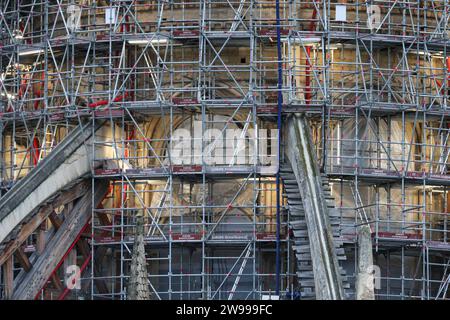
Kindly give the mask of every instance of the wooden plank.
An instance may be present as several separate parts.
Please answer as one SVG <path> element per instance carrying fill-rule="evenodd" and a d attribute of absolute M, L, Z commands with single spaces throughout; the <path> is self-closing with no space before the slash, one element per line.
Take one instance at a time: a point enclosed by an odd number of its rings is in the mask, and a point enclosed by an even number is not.
<path fill-rule="evenodd" d="M 4 286 L 4 290 L 5 298 L 9 300 L 12 296 L 13 292 L 14 281 L 13 266 L 13 258 L 11 255 L 5 262 L 3 265 L 3 274 L 4 280 L 3 278 Z"/>
<path fill-rule="evenodd" d="M 10 241 L 3 251 L 0 254 L 0 265 L 3 264 L 6 259 L 14 253 L 14 251 L 18 249 L 22 244 L 35 230 L 47 217 L 51 212 L 54 209 L 46 205 L 46 207 L 41 208 L 32 220 L 21 228 L 18 234 L 14 240 Z"/>
<path fill-rule="evenodd" d="M 63 219 L 57 215 L 57 213 L 53 210 L 49 216 L 49 220 L 50 220 L 52 224 L 56 231 L 57 230 L 61 227 L 61 226 L 63 222 Z"/>
<path fill-rule="evenodd" d="M 97 215 L 101 224 L 106 226 L 111 225 L 111 221 L 108 215 L 104 212 L 97 212 Z"/>
<path fill-rule="evenodd" d="M 32 266 L 27 256 L 21 247 L 15 251 L 15 256 L 22 267 L 26 272 L 29 272 L 31 270 Z"/>
<path fill-rule="evenodd" d="M 62 291 L 64 290 L 64 286 L 63 286 L 60 278 L 58 274 L 56 273 L 54 273 L 51 277 L 51 281 L 55 288 L 56 288 L 60 291 Z"/>
<path fill-rule="evenodd" d="M 83 196 L 86 192 L 91 191 L 91 184 L 90 180 L 85 180 L 72 188 L 66 191 L 65 191 L 58 197 L 55 200 L 52 204 L 52 206 L 56 208 L 62 205 L 65 205 L 76 200 L 77 199 Z"/>
<path fill-rule="evenodd" d="M 76 245 L 77 250 L 81 253 L 84 259 L 86 259 L 89 257 L 90 253 L 90 247 L 86 240 L 87 239 L 82 239 L 80 238 Z"/>
<path fill-rule="evenodd" d="M 36 248 L 37 252 L 39 255 L 43 252 L 45 248 L 46 238 L 45 229 L 46 231 L 46 224 L 44 221 L 39 227 L 37 233 Z"/>
<path fill-rule="evenodd" d="M 107 252 L 107 248 L 104 246 L 98 246 L 95 252 L 94 268 L 94 272 L 96 276 L 99 276 L 103 259 Z M 105 294 L 109 293 L 109 290 L 106 284 L 106 280 L 104 279 L 100 279 L 96 278 L 95 281 L 94 280 L 97 289 L 100 294 Z"/>
<path fill-rule="evenodd" d="M 100 275 L 101 268 L 103 259 L 107 252 L 107 247 L 103 246 L 98 246 L 95 251 L 94 268 L 94 273 L 96 276 Z M 104 294 L 110 293 L 105 279 L 100 279 L 96 278 L 94 282 L 99 293 Z M 111 225 L 111 220 L 109 217 L 109 215 L 104 212 L 97 212 L 97 217 L 99 218 L 99 222 L 103 225 L 107 226 Z M 102 207 L 101 204 L 98 208 Z M 104 230 L 103 233 L 107 233 Z"/>

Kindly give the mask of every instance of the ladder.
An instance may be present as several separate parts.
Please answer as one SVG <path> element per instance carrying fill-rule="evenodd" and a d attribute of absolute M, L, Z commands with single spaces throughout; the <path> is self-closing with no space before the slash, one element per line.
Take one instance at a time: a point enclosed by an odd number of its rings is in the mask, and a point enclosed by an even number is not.
<path fill-rule="evenodd" d="M 232 288 L 229 295 L 228 300 L 232 300 L 233 297 L 240 280 L 242 274 L 245 268 L 249 257 L 251 253 L 251 249 L 252 249 L 251 245 L 248 245 L 247 251 L 243 259 L 242 265 L 241 266 L 239 270 Z"/>

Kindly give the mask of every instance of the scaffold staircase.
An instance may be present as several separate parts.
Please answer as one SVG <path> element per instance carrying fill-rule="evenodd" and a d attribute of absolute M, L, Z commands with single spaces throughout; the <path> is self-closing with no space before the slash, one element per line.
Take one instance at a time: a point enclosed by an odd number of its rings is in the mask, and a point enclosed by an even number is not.
<path fill-rule="evenodd" d="M 320 173 L 312 139 L 309 131 L 308 120 L 302 115 L 293 115 L 288 120 L 286 133 L 289 137 L 290 143 L 285 150 L 286 160 L 279 170 L 283 181 L 290 215 L 290 225 L 294 239 L 293 248 L 296 254 L 297 272 L 302 299 L 315 299 L 338 300 L 350 298 L 350 286 L 343 268 L 342 263 L 346 258 L 339 230 L 340 223 L 339 218 L 339 213 L 336 209 L 327 176 Z"/>
<path fill-rule="evenodd" d="M 284 195 L 287 200 L 287 204 L 290 216 L 290 227 L 292 231 L 294 242 L 293 248 L 296 258 L 297 275 L 302 299 L 311 300 L 316 298 L 313 267 L 307 226 L 304 209 L 297 181 L 290 165 L 285 163 L 280 170 L 284 186 Z M 334 201 L 328 179 L 326 175 L 322 175 L 322 185 L 324 194 L 327 200 L 327 204 L 330 213 L 329 217 L 331 226 L 333 230 L 333 238 L 338 261 L 342 262 L 346 260 L 345 251 L 343 247 L 343 242 L 340 238 L 339 227 L 340 229 L 339 213 L 335 207 Z M 346 272 L 340 264 L 340 269 L 346 298 L 350 298 L 353 294 L 350 288 L 350 284 L 347 279 Z"/>

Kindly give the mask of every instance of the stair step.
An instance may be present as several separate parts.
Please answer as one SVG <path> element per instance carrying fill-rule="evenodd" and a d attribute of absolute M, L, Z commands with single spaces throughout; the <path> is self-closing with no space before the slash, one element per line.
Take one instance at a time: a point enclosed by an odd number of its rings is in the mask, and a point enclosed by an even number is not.
<path fill-rule="evenodd" d="M 297 265 L 297 270 L 300 271 L 311 271 L 312 273 L 313 269 L 312 264 L 307 265 L 305 264 L 303 265 L 299 263 Z"/>
<path fill-rule="evenodd" d="M 311 261 L 311 254 L 309 253 L 305 253 L 303 254 L 296 254 L 297 260 L 302 261 Z"/>
<path fill-rule="evenodd" d="M 289 165 L 282 165 L 280 169 L 284 187 L 283 191 L 283 195 L 287 201 L 286 209 L 290 211 L 291 219 L 289 225 L 294 236 L 292 248 L 294 250 L 296 259 L 296 267 L 302 299 L 316 299 L 315 293 L 314 270 L 312 265 L 311 252 L 307 225 L 305 217 L 305 210 L 302 201 L 301 193 L 294 173 Z M 353 294 L 349 292 L 350 284 L 346 272 L 342 267 L 342 261 L 346 260 L 345 250 L 343 247 L 343 239 L 341 238 L 342 228 L 342 224 L 346 219 L 351 224 L 354 219 L 354 213 L 346 212 L 342 212 L 336 208 L 336 198 L 333 196 L 329 178 L 326 174 L 320 173 L 321 191 L 323 198 L 328 209 L 329 222 L 331 227 L 335 252 L 340 265 L 339 269 L 341 274 L 346 295 Z"/>
<path fill-rule="evenodd" d="M 295 179 L 283 179 L 283 184 L 286 185 L 294 185 L 298 186 L 297 180 Z"/>
<path fill-rule="evenodd" d="M 300 245 L 298 246 L 293 246 L 293 249 L 298 253 L 310 253 L 310 246 L 308 245 Z"/>
<path fill-rule="evenodd" d="M 315 284 L 314 280 L 303 280 L 302 282 L 301 278 L 299 281 L 301 286 L 304 287 L 309 287 L 313 288 L 315 285 Z"/>
<path fill-rule="evenodd" d="M 313 271 L 305 271 L 301 272 L 297 272 L 298 277 L 302 278 L 303 279 L 314 279 L 314 275 Z"/>
<path fill-rule="evenodd" d="M 307 227 L 307 225 L 305 221 L 291 221 L 290 224 L 292 227 L 292 228 L 297 229 L 306 229 Z"/>
<path fill-rule="evenodd" d="M 306 230 L 293 230 L 294 236 L 297 237 L 307 237 L 308 235 L 308 231 Z"/>
<path fill-rule="evenodd" d="M 305 238 L 306 239 L 296 239 L 295 238 L 294 243 L 296 246 L 309 245 L 309 240 Z"/>

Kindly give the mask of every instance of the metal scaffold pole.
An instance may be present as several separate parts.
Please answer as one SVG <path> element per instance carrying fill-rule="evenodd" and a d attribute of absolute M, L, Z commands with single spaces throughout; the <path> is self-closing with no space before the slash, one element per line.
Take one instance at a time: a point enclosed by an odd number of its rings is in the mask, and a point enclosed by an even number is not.
<path fill-rule="evenodd" d="M 277 45 L 277 74 L 278 78 L 277 83 L 277 119 L 278 141 L 277 139 L 278 147 L 278 169 L 276 175 L 276 247 L 276 279 L 275 294 L 279 296 L 280 292 L 280 287 L 281 251 L 280 235 L 281 221 L 281 191 L 280 168 L 279 164 L 281 161 L 281 141 L 282 117 L 283 94 L 282 90 L 283 86 L 282 61 L 281 34 L 280 5 L 280 1 L 276 0 L 276 23 Z"/>

